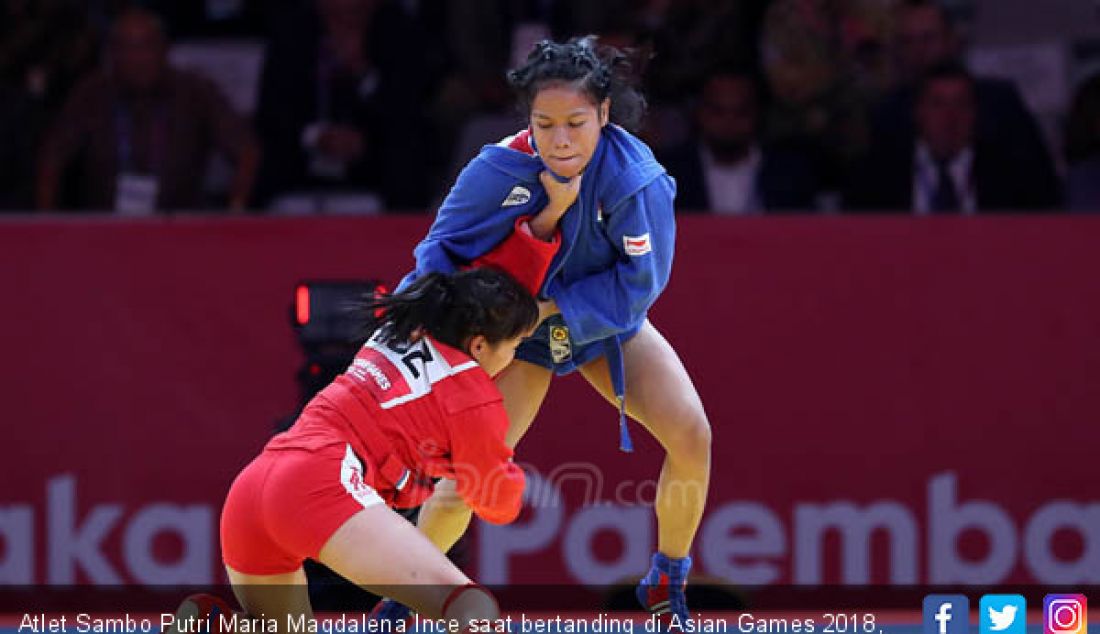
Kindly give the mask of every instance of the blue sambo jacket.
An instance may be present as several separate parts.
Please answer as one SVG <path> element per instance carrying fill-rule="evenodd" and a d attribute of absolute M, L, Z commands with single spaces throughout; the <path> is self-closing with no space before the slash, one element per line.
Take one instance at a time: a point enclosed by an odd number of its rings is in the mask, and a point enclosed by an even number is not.
<path fill-rule="evenodd" d="M 619 335 L 635 332 L 670 278 L 675 238 L 674 206 L 675 184 L 644 143 L 619 126 L 605 125 L 592 158 L 585 170 L 577 200 L 561 219 L 562 245 L 547 274 L 541 293 L 555 300 L 575 345 L 604 342 L 616 391 L 622 400 L 625 391 Z M 538 214 L 549 200 L 537 176 L 546 168 L 540 158 L 501 144 L 487 146 L 465 167 L 443 203 L 427 236 L 415 249 L 416 267 L 401 283 L 402 288 L 422 274 L 433 271 L 450 272 L 480 256 L 499 244 L 512 230 L 517 217 Z M 630 447 L 624 424 L 623 449 Z"/>

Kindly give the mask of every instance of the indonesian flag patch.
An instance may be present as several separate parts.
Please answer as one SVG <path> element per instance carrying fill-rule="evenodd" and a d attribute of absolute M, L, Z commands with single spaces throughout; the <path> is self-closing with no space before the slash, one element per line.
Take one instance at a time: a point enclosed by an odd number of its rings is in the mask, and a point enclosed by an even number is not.
<path fill-rule="evenodd" d="M 651 252 L 651 242 L 649 232 L 639 236 L 635 236 L 623 235 L 625 254 L 632 256 L 641 256 Z"/>

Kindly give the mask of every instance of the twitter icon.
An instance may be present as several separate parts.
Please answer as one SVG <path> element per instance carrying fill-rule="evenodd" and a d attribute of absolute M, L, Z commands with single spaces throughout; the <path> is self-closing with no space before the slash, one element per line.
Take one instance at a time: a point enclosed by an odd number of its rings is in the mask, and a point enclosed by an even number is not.
<path fill-rule="evenodd" d="M 1026 602 L 1023 596 L 1015 594 L 986 594 L 980 599 L 979 608 L 979 634 L 1026 634 Z"/>

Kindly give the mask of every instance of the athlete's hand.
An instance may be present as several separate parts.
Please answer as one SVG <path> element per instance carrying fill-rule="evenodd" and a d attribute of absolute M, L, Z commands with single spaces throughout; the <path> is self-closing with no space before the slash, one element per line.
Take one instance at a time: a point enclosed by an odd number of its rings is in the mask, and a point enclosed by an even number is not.
<path fill-rule="evenodd" d="M 539 176 L 540 180 L 549 197 L 549 201 L 545 208 L 533 217 L 529 222 L 529 226 L 535 236 L 544 241 L 548 241 L 554 233 L 555 228 L 563 215 L 575 201 L 580 189 L 582 175 L 579 174 L 565 182 L 559 182 L 549 171 L 543 170 Z"/>
<path fill-rule="evenodd" d="M 540 181 L 545 189 L 549 198 L 549 202 L 545 211 L 554 214 L 559 218 L 575 201 L 579 193 L 583 174 L 579 174 L 564 182 L 560 181 L 546 169 L 539 174 Z"/>

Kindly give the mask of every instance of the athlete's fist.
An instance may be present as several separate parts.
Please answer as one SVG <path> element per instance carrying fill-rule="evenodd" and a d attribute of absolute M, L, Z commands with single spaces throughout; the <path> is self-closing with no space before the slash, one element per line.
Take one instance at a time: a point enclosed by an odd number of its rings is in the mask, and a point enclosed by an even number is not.
<path fill-rule="evenodd" d="M 545 169 L 539 174 L 540 181 L 545 189 L 549 198 L 549 203 L 546 211 L 556 214 L 558 219 L 574 203 L 579 193 L 583 174 L 579 174 L 563 182 L 558 180 L 555 176 Z"/>

